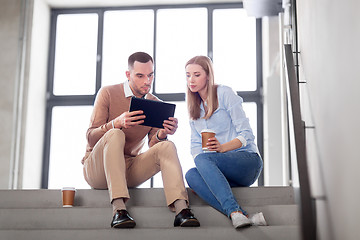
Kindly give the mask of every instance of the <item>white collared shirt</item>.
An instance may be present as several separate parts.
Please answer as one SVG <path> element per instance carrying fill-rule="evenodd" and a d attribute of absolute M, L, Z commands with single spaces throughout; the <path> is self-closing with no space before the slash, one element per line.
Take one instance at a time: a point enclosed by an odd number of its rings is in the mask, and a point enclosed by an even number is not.
<path fill-rule="evenodd" d="M 130 97 L 135 96 L 131 89 L 129 84 L 129 80 L 126 80 L 124 83 L 124 93 L 126 98 Z M 147 98 L 147 94 L 143 97 L 146 98 Z"/>

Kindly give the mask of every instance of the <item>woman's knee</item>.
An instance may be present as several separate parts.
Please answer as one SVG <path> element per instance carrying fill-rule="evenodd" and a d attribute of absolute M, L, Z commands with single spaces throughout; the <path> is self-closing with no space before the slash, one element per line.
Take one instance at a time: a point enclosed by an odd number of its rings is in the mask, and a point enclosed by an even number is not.
<path fill-rule="evenodd" d="M 185 175 L 185 178 L 188 183 L 191 182 L 192 182 L 192 181 L 198 173 L 197 174 L 197 170 L 196 168 L 193 168 L 189 169 Z"/>
<path fill-rule="evenodd" d="M 200 177 L 198 170 L 196 168 L 193 168 L 189 169 L 185 175 L 186 182 L 188 183 L 189 187 L 193 189 L 199 182 L 199 175 Z"/>
<path fill-rule="evenodd" d="M 208 153 L 202 153 L 198 155 L 197 155 L 194 160 L 195 165 L 199 168 L 200 167 L 208 165 L 211 161 L 211 159 Z"/>

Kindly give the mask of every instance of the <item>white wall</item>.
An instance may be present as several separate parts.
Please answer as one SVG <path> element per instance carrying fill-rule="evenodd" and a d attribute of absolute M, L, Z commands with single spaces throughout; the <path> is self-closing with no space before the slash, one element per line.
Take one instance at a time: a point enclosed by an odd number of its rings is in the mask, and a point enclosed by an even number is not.
<path fill-rule="evenodd" d="M 18 187 L 25 189 L 30 188 L 40 188 L 41 184 L 42 163 L 43 155 L 43 148 L 45 120 L 46 98 L 47 69 L 48 65 L 48 50 L 49 42 L 50 20 L 50 9 L 46 2 L 42 0 L 34 0 L 33 15 L 31 29 L 32 34 L 30 39 L 31 45 L 29 74 L 28 81 L 28 91 L 26 117 L 26 131 L 23 137 L 25 138 L 23 161 L 22 175 L 20 180 L 22 184 Z"/>
<path fill-rule="evenodd" d="M 19 72 L 19 45 L 21 45 L 20 32 L 20 23 L 21 1 L 19 0 L 7 1 L 2 1 L 0 9 L 0 94 L 1 98 L 0 103 L 0 117 L 1 121 L 0 128 L 0 180 L 0 189 L 5 189 L 10 187 L 11 183 L 10 179 L 13 172 L 13 165 L 11 165 L 11 159 L 14 158 L 14 146 L 16 118 L 16 98 L 13 97 L 18 93 Z"/>
<path fill-rule="evenodd" d="M 323 225 L 320 230 L 321 239 L 359 239 L 360 231 L 358 220 L 360 213 L 359 201 L 360 195 L 359 185 L 360 179 L 359 171 L 360 167 L 359 147 L 360 125 L 360 108 L 358 102 L 360 83 L 359 61 L 360 51 L 358 46 L 360 41 L 360 17 L 358 12 L 360 8 L 360 2 L 348 0 L 341 1 L 331 0 L 297 0 L 298 20 L 299 48 L 300 52 L 302 72 L 301 78 L 307 82 L 305 91 L 308 96 L 308 105 L 315 128 L 309 135 L 315 149 L 311 150 L 310 160 L 318 166 L 319 174 L 322 178 L 326 200 L 317 200 L 319 224 Z M 313 192 L 320 188 L 313 184 Z"/>
<path fill-rule="evenodd" d="M 40 184 L 42 160 L 42 151 L 44 131 L 45 99 L 48 47 L 50 12 L 47 3 L 43 0 L 28 1 L 14 0 L 6 0 L 1 2 L 0 15 L 0 102 L 1 106 L 0 111 L 1 124 L 0 147 L 1 151 L 0 160 L 0 189 L 15 188 L 40 188 Z"/>

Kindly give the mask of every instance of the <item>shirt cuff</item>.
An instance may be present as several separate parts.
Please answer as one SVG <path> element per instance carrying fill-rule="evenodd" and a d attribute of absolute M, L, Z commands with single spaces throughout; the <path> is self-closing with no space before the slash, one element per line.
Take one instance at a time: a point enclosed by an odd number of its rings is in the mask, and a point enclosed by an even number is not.
<path fill-rule="evenodd" d="M 236 138 L 240 140 L 242 144 L 242 147 L 246 147 L 247 143 L 246 139 L 242 136 L 241 135 L 237 137 Z"/>

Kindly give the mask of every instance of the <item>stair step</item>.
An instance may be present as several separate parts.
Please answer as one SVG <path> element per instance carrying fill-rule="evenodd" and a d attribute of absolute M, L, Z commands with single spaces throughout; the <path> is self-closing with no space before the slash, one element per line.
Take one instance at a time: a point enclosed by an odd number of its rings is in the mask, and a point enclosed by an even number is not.
<path fill-rule="evenodd" d="M 90 229 L 94 228 L 99 229 L 106 229 L 110 227 L 112 212 L 112 208 L 94 208 L 74 207 L 72 208 L 58 208 L 36 209 L 0 209 L 0 229 Z M 170 211 L 167 207 L 144 207 L 136 206 L 127 209 L 137 222 L 137 226 L 141 228 L 172 228 L 175 214 Z M 256 207 L 251 206 L 244 208 L 251 214 L 262 210 L 269 225 L 273 226 L 282 225 L 298 225 L 298 209 L 296 205 L 268 205 Z M 231 221 L 227 217 L 216 210 L 208 206 L 194 206 L 193 212 L 203 226 L 226 227 L 231 225 Z"/>
<path fill-rule="evenodd" d="M 190 206 L 201 224 L 201 228 L 173 228 L 174 214 L 167 208 L 163 188 L 149 189 L 142 188 L 130 189 L 131 198 L 127 203 L 128 210 L 135 219 L 137 224 L 136 229 L 110 229 L 112 210 L 107 190 L 80 189 L 76 192 L 74 208 L 62 208 L 60 189 L 48 190 L 0 190 L 0 239 L 25 239 L 29 240 L 64 239 L 90 240 L 95 239 L 175 239 L 248 239 L 288 239 L 301 240 L 298 207 L 295 203 L 294 190 L 290 187 L 251 187 L 249 188 L 233 188 L 234 195 L 242 207 L 250 214 L 262 211 L 269 226 L 258 227 L 254 226 L 243 229 L 236 230 L 232 227 L 231 220 L 208 205 L 188 188 Z"/>
<path fill-rule="evenodd" d="M 50 239 L 54 240 L 67 239 L 85 240 L 100 239 L 114 240 L 123 239 L 170 239 L 174 240 L 193 239 L 204 239 L 211 240 L 228 239 L 247 240 L 251 239 L 272 240 L 279 240 L 283 239 L 300 240 L 299 226 L 272 226 L 254 227 L 256 226 L 235 230 L 232 226 L 224 227 L 212 227 L 188 228 L 170 228 L 158 229 L 140 228 L 136 227 L 135 229 L 90 229 L 86 230 L 76 229 L 69 229 L 63 230 L 59 229 L 43 230 L 0 230 L 0 239 L 15 239 L 38 240 L 46 240 Z"/>
<path fill-rule="evenodd" d="M 0 208 L 55 208 L 61 206 L 61 190 L 48 190 L 42 189 L 40 190 L 0 190 Z M 276 205 L 295 204 L 293 188 L 289 187 L 252 187 L 248 188 L 233 188 L 234 195 L 242 206 Z M 136 188 L 130 190 L 131 199 L 127 202 L 127 206 L 157 206 L 159 207 L 167 205 L 166 204 L 163 188 Z M 111 207 L 108 191 L 106 190 L 78 189 L 76 193 L 75 198 L 75 206 L 92 207 Z M 200 205 L 208 205 L 203 201 L 190 190 L 188 188 L 189 198 L 191 206 Z"/>

